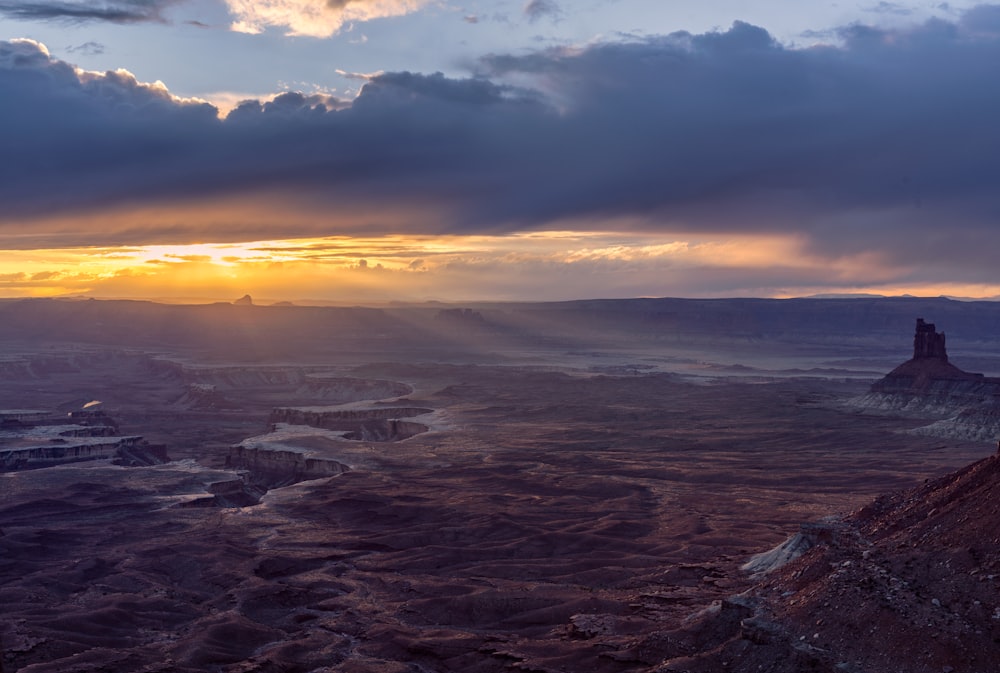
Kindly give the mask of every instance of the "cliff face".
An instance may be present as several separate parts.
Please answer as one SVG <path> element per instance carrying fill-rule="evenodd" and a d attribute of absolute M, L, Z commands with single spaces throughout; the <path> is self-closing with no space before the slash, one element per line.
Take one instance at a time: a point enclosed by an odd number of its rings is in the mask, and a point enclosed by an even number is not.
<path fill-rule="evenodd" d="M 249 474 L 248 482 L 265 490 L 289 485 L 303 481 L 337 476 L 349 470 L 348 466 L 335 460 L 309 456 L 301 452 L 238 445 L 232 447 L 226 461 L 226 469 L 247 470 Z"/>
<path fill-rule="evenodd" d="M 343 410 L 315 410 L 292 408 L 281 408 L 273 410 L 270 417 L 271 424 L 282 423 L 293 425 L 302 425 L 344 432 L 343 438 L 351 440 L 382 442 L 399 441 L 427 431 L 429 426 L 417 422 L 398 420 L 431 413 L 432 409 L 409 407 L 386 407 L 382 408 Z"/>
<path fill-rule="evenodd" d="M 135 437 L 116 437 L 96 442 L 53 443 L 46 445 L 29 446 L 0 450 L 0 470 L 6 471 L 47 467 L 66 463 L 115 458 L 119 456 L 119 451 L 127 446 L 136 444 L 141 438 Z"/>
<path fill-rule="evenodd" d="M 48 467 L 63 464 L 99 460 L 111 460 L 117 464 L 129 466 L 162 464 L 169 460 L 164 447 L 150 444 L 138 436 L 119 436 L 117 424 L 102 412 L 74 412 L 68 417 L 60 417 L 44 412 L 21 413 L 15 410 L 0 411 L 0 472 Z"/>
<path fill-rule="evenodd" d="M 935 418 L 939 420 L 914 432 L 971 440 L 994 440 L 1000 433 L 1000 378 L 985 377 L 981 374 L 965 372 L 948 361 L 944 333 L 938 333 L 933 324 L 918 318 L 915 331 L 913 357 L 897 367 L 872 386 L 869 393 L 853 401 L 850 406 L 862 410 Z"/>
<path fill-rule="evenodd" d="M 265 490 L 308 480 L 337 476 L 351 468 L 333 456 L 324 454 L 325 448 L 317 448 L 314 434 L 300 432 L 295 428 L 314 428 L 328 432 L 323 443 L 334 442 L 333 446 L 346 440 L 370 442 L 396 442 L 427 431 L 428 425 L 402 419 L 432 413 L 432 409 L 413 407 L 383 407 L 348 409 L 316 408 L 276 408 L 270 414 L 271 433 L 231 447 L 226 463 L 228 469 L 247 471 L 246 480 L 254 486 Z"/>
<path fill-rule="evenodd" d="M 296 425 L 304 425 L 335 430 L 343 429 L 343 425 L 353 422 L 362 421 L 407 418 L 432 413 L 432 409 L 413 407 L 382 407 L 376 408 L 338 410 L 312 410 L 305 408 L 278 408 L 273 410 L 270 416 L 270 423 L 286 423 Z"/>

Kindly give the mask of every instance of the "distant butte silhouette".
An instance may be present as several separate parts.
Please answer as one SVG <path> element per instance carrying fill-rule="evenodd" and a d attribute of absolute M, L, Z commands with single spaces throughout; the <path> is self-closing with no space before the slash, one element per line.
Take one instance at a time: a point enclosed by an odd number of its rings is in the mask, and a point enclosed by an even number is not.
<path fill-rule="evenodd" d="M 253 300 L 249 294 L 245 294 L 244 296 L 237 300 L 233 302 L 234 305 L 247 306 L 253 306 Z"/>
<path fill-rule="evenodd" d="M 950 363 L 947 355 L 945 334 L 937 332 L 934 324 L 925 322 L 921 317 L 916 322 L 913 357 L 894 369 L 880 381 L 873 385 L 872 390 L 878 392 L 889 392 L 904 389 L 925 389 L 934 381 L 943 381 L 983 380 L 983 375 L 966 372 Z"/>

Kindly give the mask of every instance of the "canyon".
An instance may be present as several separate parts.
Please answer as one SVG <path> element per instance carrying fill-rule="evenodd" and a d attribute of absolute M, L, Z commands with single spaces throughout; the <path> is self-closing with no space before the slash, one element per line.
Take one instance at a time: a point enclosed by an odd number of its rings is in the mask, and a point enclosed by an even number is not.
<path fill-rule="evenodd" d="M 129 465 L 155 465 L 169 461 L 164 447 L 151 445 L 140 436 L 119 436 L 117 424 L 100 409 L 100 403 L 91 402 L 82 409 L 61 417 L 44 411 L 32 410 L 0 410 L 0 470 L 5 471 L 41 468 L 93 460 L 106 460 Z"/>
<path fill-rule="evenodd" d="M 908 395 L 913 383 L 883 379 L 909 351 L 916 316 L 947 326 L 951 361 L 982 369 L 985 376 L 952 379 L 949 405 L 960 397 L 960 385 L 988 383 L 1000 360 L 994 357 L 1000 310 L 941 299 L 775 301 L 634 300 L 525 305 L 347 307 L 163 306 L 138 302 L 52 301 L 0 302 L 0 406 L 65 416 L 98 399 L 119 434 L 166 448 L 164 462 L 93 460 L 0 472 L 0 658 L 7 673 L 113 671 L 371 671 L 743 671 L 986 672 L 983 662 L 996 659 L 995 604 L 995 437 L 926 433 L 942 412 L 931 404 L 889 401 L 884 395 Z M 850 630 L 853 613 L 878 631 Z"/>

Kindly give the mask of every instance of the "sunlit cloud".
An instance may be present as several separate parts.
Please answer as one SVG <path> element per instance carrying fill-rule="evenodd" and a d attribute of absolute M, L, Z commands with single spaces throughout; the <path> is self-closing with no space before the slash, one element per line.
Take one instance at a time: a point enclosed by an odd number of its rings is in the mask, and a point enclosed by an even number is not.
<path fill-rule="evenodd" d="M 1000 93 L 992 84 L 1000 52 L 997 10 L 979 9 L 951 22 L 937 20 L 893 30 L 851 25 L 840 32 L 838 43 L 804 48 L 782 45 L 762 28 L 745 24 L 697 35 L 684 33 L 485 57 L 464 77 L 399 71 L 350 75 L 361 89 L 357 97 L 316 89 L 261 96 L 217 94 L 212 103 L 175 96 L 161 82 L 144 83 L 127 71 L 87 72 L 55 57 L 31 40 L 0 41 L 0 251 L 0 295 L 77 293 L 96 296 L 228 298 L 248 293 L 276 299 L 557 299 L 590 296 L 777 296 L 864 291 L 993 295 L 997 244 Z M 229 6 L 245 31 L 278 27 L 299 35 L 330 34 L 353 22 L 416 11 L 424 1 L 230 1 Z M 522 3 L 540 10 L 556 3 Z"/>
<path fill-rule="evenodd" d="M 258 33 L 269 27 L 279 27 L 287 29 L 287 35 L 319 37 L 328 37 L 340 31 L 344 26 L 356 21 L 361 22 L 381 18 L 400 16 L 413 12 L 428 4 L 429 0 L 224 0 L 234 18 L 232 29 L 239 32 Z"/>
<path fill-rule="evenodd" d="M 330 237 L 311 239 L 13 251 L 0 265 L 0 296 L 52 296 L 65 295 L 193 301 L 232 300 L 249 292 L 258 302 L 281 301 L 350 303 L 388 300 L 509 301 L 522 299 L 559 300 L 580 297 L 678 296 L 802 296 L 812 294 L 876 292 L 986 297 L 1000 294 L 1000 285 L 921 281 L 910 268 L 893 268 L 870 254 L 823 259 L 810 252 L 794 237 L 681 240 L 657 234 L 553 231 L 501 235 Z"/>

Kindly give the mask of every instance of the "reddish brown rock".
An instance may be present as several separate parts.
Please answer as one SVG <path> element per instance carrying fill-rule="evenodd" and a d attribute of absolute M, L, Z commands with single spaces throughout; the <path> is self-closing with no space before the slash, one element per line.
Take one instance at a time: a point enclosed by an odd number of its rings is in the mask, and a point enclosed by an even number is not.
<path fill-rule="evenodd" d="M 982 374 L 969 373 L 962 370 L 949 362 L 946 350 L 945 334 L 937 332 L 933 323 L 927 323 L 919 317 L 916 322 L 913 357 L 894 369 L 882 379 L 872 386 L 872 392 L 926 392 L 938 382 L 964 382 L 987 383 L 1000 385 L 1000 379 L 985 379 Z"/>
<path fill-rule="evenodd" d="M 909 673 L 937 673 L 948 670 L 987 673 L 1000 661 L 1000 536 L 1000 456 L 991 456 L 956 472 L 908 491 L 882 497 L 843 520 L 840 534 L 769 574 L 754 590 L 739 597 L 751 609 L 734 625 L 725 610 L 709 614 L 682 633 L 690 640 L 701 638 L 700 653 L 666 660 L 658 670 L 696 673 L 714 671 L 791 673 L 805 670 L 834 673 L 840 671 L 905 671 Z"/>

